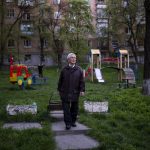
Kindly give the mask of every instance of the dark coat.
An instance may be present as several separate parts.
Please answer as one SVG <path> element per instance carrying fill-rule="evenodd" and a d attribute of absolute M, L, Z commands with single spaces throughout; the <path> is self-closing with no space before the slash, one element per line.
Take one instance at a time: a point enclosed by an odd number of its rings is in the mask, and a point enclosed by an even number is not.
<path fill-rule="evenodd" d="M 68 66 L 67 66 L 63 68 L 60 74 L 59 80 L 58 83 L 58 90 L 60 94 L 61 100 L 64 101 L 78 101 L 80 92 L 84 92 L 85 90 L 85 84 L 83 76 L 83 72 L 81 68 L 79 66 L 75 66 L 72 68 Z"/>

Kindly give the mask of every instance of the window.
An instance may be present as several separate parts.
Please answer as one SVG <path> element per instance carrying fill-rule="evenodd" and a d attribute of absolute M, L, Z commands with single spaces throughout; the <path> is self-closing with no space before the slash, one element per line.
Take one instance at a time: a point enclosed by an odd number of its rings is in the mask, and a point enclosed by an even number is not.
<path fill-rule="evenodd" d="M 9 39 L 8 42 L 8 47 L 14 47 L 15 45 L 15 41 L 13 39 Z"/>
<path fill-rule="evenodd" d="M 20 26 L 21 30 L 21 32 L 24 34 L 32 35 L 33 33 L 33 25 L 31 24 L 21 24 L 21 28 Z"/>
<path fill-rule="evenodd" d="M 14 9 L 8 9 L 7 12 L 7 17 L 11 18 L 15 18 L 13 17 L 15 16 Z"/>
<path fill-rule="evenodd" d="M 39 27 L 41 28 L 41 32 L 46 33 L 47 32 L 47 28 L 48 27 L 44 26 Z"/>
<path fill-rule="evenodd" d="M 34 5 L 34 1 L 32 0 L 18 0 L 18 5 L 21 6 L 33 6 Z"/>
<path fill-rule="evenodd" d="M 128 0 L 123 0 L 122 2 L 122 6 L 125 8 L 129 6 L 129 4 Z"/>
<path fill-rule="evenodd" d="M 104 0 L 98 0 L 99 5 L 100 4 L 104 4 Z"/>
<path fill-rule="evenodd" d="M 106 17 L 105 9 L 97 9 L 97 16 L 98 18 L 102 18 Z"/>
<path fill-rule="evenodd" d="M 53 4 L 57 5 L 60 4 L 60 0 L 53 0 Z"/>
<path fill-rule="evenodd" d="M 13 0 L 6 0 L 6 2 L 9 2 L 7 3 L 12 2 L 13 2 Z"/>
<path fill-rule="evenodd" d="M 101 23 L 97 23 L 97 28 L 104 28 L 102 27 L 107 28 L 108 28 L 108 23 L 106 22 L 99 22 Z"/>
<path fill-rule="evenodd" d="M 43 48 L 48 48 L 48 40 L 46 39 L 42 39 L 39 44 L 40 48 L 43 46 Z"/>
<path fill-rule="evenodd" d="M 70 26 L 69 29 L 69 31 L 73 33 L 73 32 L 77 31 L 76 30 L 74 26 Z"/>
<path fill-rule="evenodd" d="M 30 61 L 31 59 L 31 55 L 30 54 L 26 54 L 24 58 L 25 61 Z"/>
<path fill-rule="evenodd" d="M 54 12 L 54 19 L 60 19 L 61 17 L 61 13 L 59 12 Z"/>
<path fill-rule="evenodd" d="M 56 28 L 54 29 L 55 33 L 59 33 L 60 29 L 60 25 L 59 27 L 58 25 L 54 27 Z"/>
<path fill-rule="evenodd" d="M 131 32 L 127 26 L 125 29 L 125 33 L 129 35 L 131 34 Z"/>
<path fill-rule="evenodd" d="M 41 9 L 39 11 L 41 17 L 43 17 L 45 12 L 43 11 L 45 10 Z"/>
<path fill-rule="evenodd" d="M 97 35 L 101 37 L 106 37 L 107 36 L 107 32 L 108 24 L 107 22 L 101 22 L 97 24 Z"/>
<path fill-rule="evenodd" d="M 43 47 L 46 48 L 48 47 L 48 40 L 46 39 L 44 39 L 43 43 Z"/>
<path fill-rule="evenodd" d="M 92 41 L 89 40 L 88 42 L 88 46 L 91 47 L 92 47 Z"/>
<path fill-rule="evenodd" d="M 32 47 L 31 43 L 32 45 L 31 40 L 27 39 L 25 40 L 24 41 L 24 47 L 27 48 L 31 48 Z"/>
<path fill-rule="evenodd" d="M 22 17 L 22 19 L 26 20 L 30 20 L 31 18 L 31 14 L 29 13 L 24 13 Z"/>
<path fill-rule="evenodd" d="M 44 4 L 45 2 L 45 0 L 38 0 L 39 5 L 40 4 Z"/>

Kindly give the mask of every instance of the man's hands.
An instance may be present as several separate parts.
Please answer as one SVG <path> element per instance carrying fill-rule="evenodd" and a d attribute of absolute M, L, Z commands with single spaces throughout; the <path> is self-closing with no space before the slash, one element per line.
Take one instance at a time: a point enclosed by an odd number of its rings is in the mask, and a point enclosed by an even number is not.
<path fill-rule="evenodd" d="M 84 96 L 86 94 L 84 92 L 80 92 L 80 96 Z"/>

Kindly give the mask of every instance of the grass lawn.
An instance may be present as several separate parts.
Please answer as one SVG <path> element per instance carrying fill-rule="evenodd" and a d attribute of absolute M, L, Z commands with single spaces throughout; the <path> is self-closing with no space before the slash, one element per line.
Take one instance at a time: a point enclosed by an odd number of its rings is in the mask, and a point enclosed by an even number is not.
<path fill-rule="evenodd" d="M 80 98 L 80 108 L 79 121 L 92 128 L 92 129 L 88 134 L 98 140 L 101 144 L 101 150 L 150 150 L 150 145 L 149 143 L 150 139 L 150 97 L 141 95 L 141 87 L 142 79 L 141 81 L 142 71 L 139 71 L 138 79 L 136 88 L 130 88 L 126 89 L 122 88 L 118 88 L 117 73 L 115 70 L 107 68 L 108 69 L 103 70 L 103 75 L 106 82 L 102 83 L 93 82 L 86 81 L 86 95 Z M 51 119 L 47 113 L 47 106 L 51 95 L 53 100 L 60 100 L 57 91 L 58 72 L 56 68 L 50 68 L 44 69 L 44 76 L 48 77 L 48 84 L 44 85 L 35 85 L 28 89 L 22 90 L 15 84 L 9 83 L 9 70 L 0 70 L 0 137 L 0 150 L 29 150 L 27 149 L 36 150 L 55 150 L 55 145 L 52 132 L 51 131 Z M 31 104 L 36 101 L 38 108 L 38 114 L 34 116 L 30 115 L 9 116 L 6 112 L 6 108 L 7 104 Z M 109 103 L 109 112 L 106 114 L 101 114 L 97 113 L 93 114 L 90 114 L 84 111 L 83 104 L 84 100 L 97 101 L 102 101 L 107 100 Z M 43 129 L 36 129 L 20 131 L 9 129 L 3 129 L 2 126 L 5 122 L 21 122 L 19 121 L 37 122 L 41 123 Z"/>

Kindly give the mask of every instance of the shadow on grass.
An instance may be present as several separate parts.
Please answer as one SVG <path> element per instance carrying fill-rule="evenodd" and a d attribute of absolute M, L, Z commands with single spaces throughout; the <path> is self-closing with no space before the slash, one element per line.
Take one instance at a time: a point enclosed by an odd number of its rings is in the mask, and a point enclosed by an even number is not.
<path fill-rule="evenodd" d="M 38 113 L 35 115 L 34 115 L 30 113 L 20 114 L 14 115 L 10 115 L 6 113 L 8 112 L 5 112 L 1 113 L 1 121 L 4 122 L 10 123 L 15 122 L 38 122 L 49 121 L 49 117 L 47 111 L 43 111 L 45 112 Z"/>

